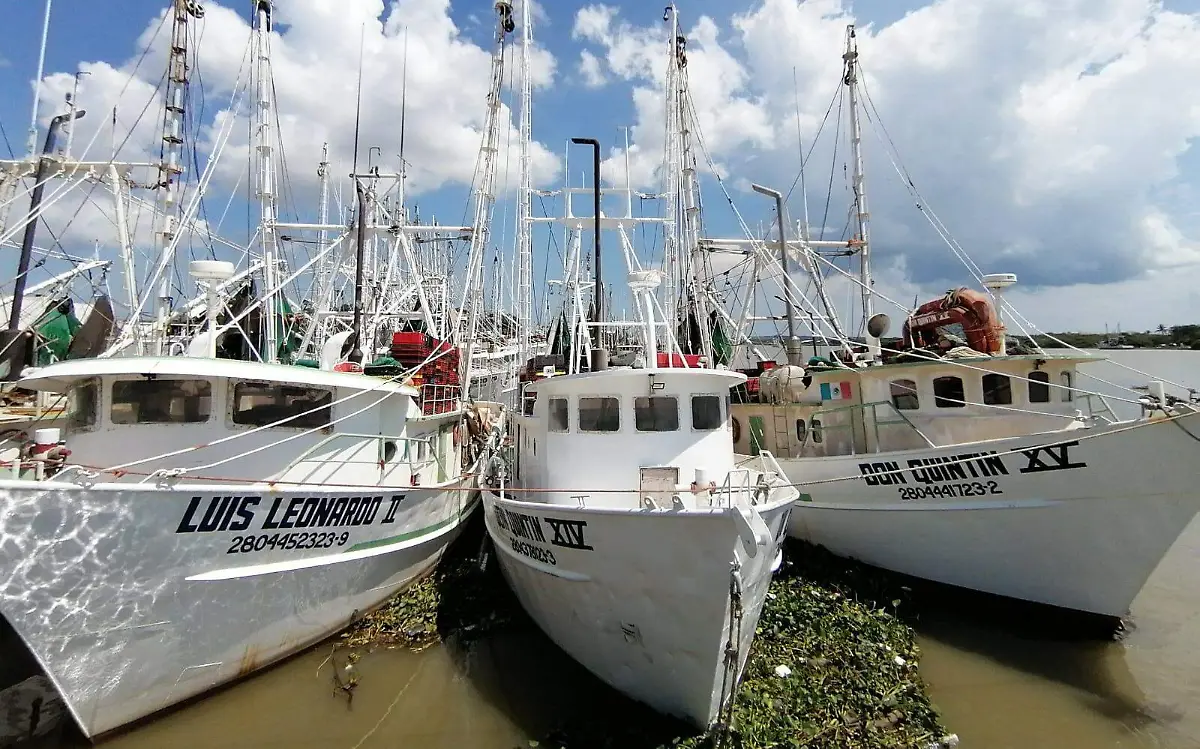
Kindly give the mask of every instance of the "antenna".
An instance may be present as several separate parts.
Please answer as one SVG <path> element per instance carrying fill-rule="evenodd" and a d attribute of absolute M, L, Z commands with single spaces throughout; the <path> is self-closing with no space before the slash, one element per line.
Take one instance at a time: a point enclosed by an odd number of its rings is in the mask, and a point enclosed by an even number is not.
<path fill-rule="evenodd" d="M 352 175 L 357 181 L 357 168 L 359 149 L 359 139 L 360 129 L 361 107 L 362 75 L 364 50 L 365 36 L 365 20 L 361 26 L 360 37 L 360 43 L 356 99 L 356 111 L 353 153 Z"/>
<path fill-rule="evenodd" d="M 403 182 L 406 170 L 404 157 L 405 149 L 406 98 L 407 84 L 407 63 L 408 29 L 405 25 L 404 34 L 402 65 L 401 114 L 400 123 L 399 152 L 401 180 L 401 195 L 403 200 Z"/>

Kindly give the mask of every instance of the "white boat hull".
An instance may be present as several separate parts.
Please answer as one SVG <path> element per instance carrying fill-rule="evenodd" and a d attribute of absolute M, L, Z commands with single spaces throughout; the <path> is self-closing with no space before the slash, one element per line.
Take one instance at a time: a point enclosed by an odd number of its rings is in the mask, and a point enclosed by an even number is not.
<path fill-rule="evenodd" d="M 825 547 L 835 554 L 908 575 L 995 594 L 1107 616 L 1124 617 L 1140 589 L 1200 507 L 1195 465 L 1200 453 L 1200 413 L 1132 428 L 1129 423 L 923 450 L 813 459 L 778 459 L 788 477 L 803 492 L 791 515 L 789 535 Z"/>
<path fill-rule="evenodd" d="M 744 667 L 786 526 L 789 501 L 760 506 L 748 512 L 762 519 L 757 542 L 735 518 L 736 509 L 672 510 L 647 511 L 612 508 L 579 508 L 503 499 L 484 491 L 485 519 L 505 576 L 527 613 L 557 645 L 607 684 L 656 709 L 706 728 L 717 718 L 724 690 L 732 690 Z M 731 571 L 735 560 L 739 568 L 742 617 L 732 636 L 738 656 L 732 679 L 726 679 L 725 652 L 731 637 Z"/>
<path fill-rule="evenodd" d="M 313 644 L 350 623 L 353 614 L 373 608 L 432 566 L 457 533 L 479 499 L 473 480 L 433 487 L 350 489 L 256 485 L 159 486 L 103 483 L 86 488 L 67 483 L 0 481 L 0 612 L 17 632 L 57 688 L 84 734 L 94 737 L 254 671 Z"/>

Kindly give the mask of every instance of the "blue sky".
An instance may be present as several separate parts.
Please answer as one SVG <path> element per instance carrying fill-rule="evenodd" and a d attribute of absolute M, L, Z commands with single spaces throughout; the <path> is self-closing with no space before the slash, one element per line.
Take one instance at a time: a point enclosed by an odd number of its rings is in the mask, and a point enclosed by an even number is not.
<path fill-rule="evenodd" d="M 1024 279 L 1014 295 L 1026 316 L 1042 328 L 1098 330 L 1121 321 L 1126 330 L 1200 319 L 1197 192 L 1200 162 L 1190 145 L 1200 126 L 1190 109 L 1200 106 L 1200 0 L 1155 3 L 1144 0 L 946 0 L 935 2 L 807 0 L 680 2 L 681 21 L 689 35 L 699 126 L 738 208 L 753 228 L 773 220 L 769 204 L 748 190 L 749 181 L 786 186 L 796 178 L 794 66 L 799 86 L 803 136 L 810 140 L 835 89 L 842 27 L 856 21 L 867 79 L 878 113 L 924 200 L 986 272 L 1014 270 Z M 554 71 L 535 91 L 534 137 L 539 144 L 538 186 L 556 187 L 563 144 L 573 134 L 599 137 L 609 158 L 621 144 L 623 126 L 635 127 L 634 175 L 648 178 L 662 146 L 653 93 L 660 82 L 661 5 L 624 0 L 598 16 L 596 3 L 557 0 L 539 5 L 534 38 Z M 411 184 L 424 214 L 457 223 L 461 219 L 474 149 L 492 27 L 490 1 L 405 0 L 397 12 L 389 1 L 380 18 L 415 28 L 427 45 L 410 58 L 410 162 L 425 160 Z M 302 213 L 309 210 L 320 129 L 346 151 L 347 119 L 322 100 L 333 81 L 353 81 L 357 38 L 326 19 L 327 35 L 319 37 L 321 0 L 280 0 L 276 15 L 299 24 L 280 28 L 290 68 L 279 67 L 282 113 L 294 119 L 284 141 Z M 864 134 L 879 290 L 907 304 L 972 280 L 904 190 L 880 138 Z M 71 74 L 81 62 L 121 66 L 140 53 L 137 43 L 164 3 L 159 0 L 122 0 L 120 4 L 55 0 L 45 73 Z M 24 150 L 43 1 L 0 0 L 0 22 L 9 32 L 0 55 L 0 121 L 14 149 Z M 376 118 L 365 141 L 395 152 L 398 108 L 397 30 L 381 26 L 373 82 L 363 102 Z M 831 171 L 836 185 L 828 222 L 836 233 L 843 227 L 845 153 L 820 140 L 808 177 L 810 211 L 821 212 Z M 707 229 L 716 234 L 737 235 L 739 226 L 712 179 L 703 174 Z M 207 45 L 223 40 L 238 54 L 243 42 L 210 4 Z M 339 0 L 346 17 L 384 5 L 380 0 Z M 584 52 L 597 60 L 603 84 L 589 80 L 579 66 Z M 217 61 L 205 66 L 214 92 L 229 75 Z M 115 94 L 93 75 L 82 98 Z M 558 262 L 541 237 L 534 247 L 541 263 Z M 512 227 L 494 226 L 493 243 L 512 242 Z M 620 267 L 614 244 L 606 235 L 606 268 Z M 577 148 L 570 157 L 576 182 L 587 153 Z M 226 1 L 225 6 L 245 17 L 250 3 Z M 804 212 L 797 193 L 787 207 L 792 218 Z M 1117 314 L 1110 301 L 1114 296 L 1135 302 Z M 619 156 L 604 171 L 619 171 Z"/>

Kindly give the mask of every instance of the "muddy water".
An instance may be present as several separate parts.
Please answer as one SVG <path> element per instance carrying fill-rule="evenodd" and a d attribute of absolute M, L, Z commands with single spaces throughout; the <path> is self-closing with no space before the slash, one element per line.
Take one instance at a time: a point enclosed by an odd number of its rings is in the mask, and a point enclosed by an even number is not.
<path fill-rule="evenodd" d="M 1185 532 L 1133 605 L 1132 630 L 1121 641 L 1083 640 L 1044 633 L 1003 616 L 979 615 L 971 601 L 942 601 L 917 622 L 924 654 L 921 668 L 946 722 L 967 749 L 1167 747 L 1177 749 L 1200 747 L 1200 522 L 1196 522 Z M 468 648 L 436 648 L 416 655 L 398 650 L 375 652 L 354 667 L 361 682 L 351 702 L 335 688 L 324 645 L 235 686 L 106 741 L 104 749 L 138 749 L 154 747 L 405 747 L 503 749 L 521 747 L 571 716 L 594 720 L 626 720 L 639 711 L 598 683 L 529 626 Z M 1106 353 L 1129 365 L 1187 384 L 1200 385 L 1200 352 L 1119 351 Z M 1147 378 L 1111 365 L 1096 364 L 1091 371 L 1115 383 L 1135 384 Z M 1108 391 L 1112 387 L 1084 380 L 1079 385 Z M 1152 482 L 1154 466 L 1147 465 L 1147 480 Z"/>
<path fill-rule="evenodd" d="M 1161 747 L 1179 749 L 1200 747 L 1200 523 L 1197 519 L 1180 537 L 1133 604 L 1130 630 L 1119 642 L 1071 641 L 1014 626 L 1012 621 L 979 621 L 979 617 L 951 615 L 944 605 L 917 625 L 924 656 L 921 671 L 947 724 L 961 736 L 964 747 L 1004 748 L 1051 747 L 1090 749 Z M 1200 387 L 1200 351 L 1129 350 L 1097 352 L 1112 361 L 1088 365 L 1084 370 L 1115 385 L 1145 384 L 1149 378 L 1112 363 L 1123 364 L 1187 386 Z M 1131 394 L 1084 376 L 1078 386 L 1109 394 Z M 1137 407 L 1113 401 L 1113 408 L 1123 418 L 1137 413 Z M 1146 481 L 1153 482 L 1154 464 L 1146 465 Z"/>

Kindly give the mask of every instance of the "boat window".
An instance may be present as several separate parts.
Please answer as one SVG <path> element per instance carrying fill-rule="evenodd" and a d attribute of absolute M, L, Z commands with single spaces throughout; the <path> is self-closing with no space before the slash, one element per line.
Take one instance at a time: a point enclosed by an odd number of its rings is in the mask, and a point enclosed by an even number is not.
<path fill-rule="evenodd" d="M 647 432 L 666 432 L 679 430 L 679 418 L 677 397 L 671 396 L 644 396 L 634 398 L 635 425 L 636 431 Z"/>
<path fill-rule="evenodd" d="M 1061 400 L 1065 402 L 1069 402 L 1073 400 L 1073 381 L 1072 372 L 1068 370 L 1061 371 L 1061 385 L 1064 387 L 1060 391 L 1062 395 Z"/>
<path fill-rule="evenodd" d="M 68 396 L 67 417 L 67 425 L 72 428 L 87 428 L 95 425 L 98 411 L 99 389 L 98 380 L 90 379 L 70 389 Z"/>
<path fill-rule="evenodd" d="M 253 426 L 265 426 L 269 425 L 293 428 L 310 429 L 329 425 L 332 417 L 332 394 L 329 390 L 271 383 L 237 382 L 234 388 L 232 420 L 237 424 Z"/>
<path fill-rule="evenodd" d="M 569 419 L 568 402 L 566 398 L 552 398 L 548 401 L 549 417 L 549 430 L 555 432 L 567 432 L 569 429 Z"/>
<path fill-rule="evenodd" d="M 111 419 L 114 424 L 155 423 L 198 423 L 207 421 L 211 411 L 211 383 L 206 380 L 174 380 L 155 379 L 119 381 L 113 383 Z"/>
<path fill-rule="evenodd" d="M 536 391 L 531 391 L 524 394 L 523 405 L 523 415 L 528 416 L 533 416 L 537 395 Z"/>
<path fill-rule="evenodd" d="M 899 410 L 914 410 L 919 409 L 919 400 L 916 382 L 910 379 L 893 380 L 890 384 L 890 390 L 893 406 Z"/>
<path fill-rule="evenodd" d="M 1028 397 L 1030 403 L 1045 403 L 1050 401 L 1049 374 L 1043 371 L 1033 371 L 1028 373 Z"/>
<path fill-rule="evenodd" d="M 695 395 L 691 397 L 692 426 L 693 430 L 714 430 L 722 427 L 723 423 L 721 416 L 721 397 L 717 395 Z"/>
<path fill-rule="evenodd" d="M 803 443 L 805 440 L 806 427 L 804 419 L 796 419 L 796 438 L 798 442 Z M 819 421 L 817 423 L 819 426 Z"/>
<path fill-rule="evenodd" d="M 1008 405 L 1012 403 L 1011 383 L 1009 377 L 1003 374 L 989 373 L 982 376 L 983 390 L 983 401 L 985 405 Z"/>
<path fill-rule="evenodd" d="M 936 406 L 940 408 L 952 408 L 963 407 L 965 403 L 964 385 L 962 379 L 956 376 L 942 376 L 934 379 L 933 386 Z"/>
<path fill-rule="evenodd" d="M 819 444 L 823 442 L 822 423 L 819 419 L 813 418 L 810 423 L 811 431 L 811 441 L 815 444 Z"/>
<path fill-rule="evenodd" d="M 615 432 L 620 430 L 620 414 L 619 399 L 614 397 L 580 397 L 578 408 L 578 427 L 581 432 Z"/>

